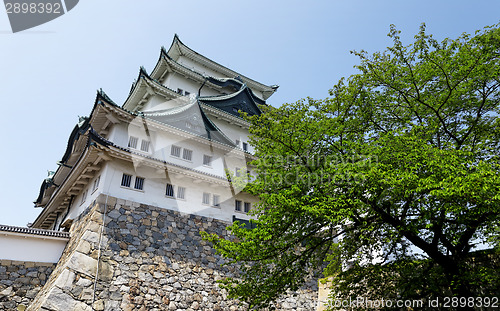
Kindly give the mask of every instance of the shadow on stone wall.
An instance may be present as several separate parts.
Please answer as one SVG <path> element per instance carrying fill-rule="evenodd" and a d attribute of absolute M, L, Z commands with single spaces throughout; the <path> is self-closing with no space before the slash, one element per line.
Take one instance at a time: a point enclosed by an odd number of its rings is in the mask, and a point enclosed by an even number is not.
<path fill-rule="evenodd" d="M 222 236 L 229 236 L 225 228 L 228 223 L 201 216 L 185 215 L 178 212 L 108 197 L 101 196 L 95 204 L 72 225 L 71 238 L 56 268 L 44 288 L 39 293 L 28 310 L 128 310 L 247 310 L 246 306 L 234 300 L 229 300 L 225 291 L 219 288 L 216 281 L 224 277 L 237 275 L 237 266 L 221 266 L 225 262 L 198 233 L 204 231 Z M 311 290 L 285 296 L 277 305 L 278 310 L 316 310 L 317 291 Z"/>

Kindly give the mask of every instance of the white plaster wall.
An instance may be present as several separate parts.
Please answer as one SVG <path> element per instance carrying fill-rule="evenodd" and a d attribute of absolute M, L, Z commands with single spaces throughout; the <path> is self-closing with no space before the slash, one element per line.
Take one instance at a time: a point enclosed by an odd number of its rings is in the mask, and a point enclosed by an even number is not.
<path fill-rule="evenodd" d="M 200 64 L 184 56 L 180 56 L 177 61 L 180 64 L 197 72 L 210 76 L 218 78 L 233 78 L 235 77 L 230 77 L 223 75 L 222 74 Z"/>
<path fill-rule="evenodd" d="M 102 169 L 97 173 L 74 199 L 72 203 L 69 211 L 61 222 L 62 224 L 67 219 L 75 219 L 92 204 L 100 194 L 106 191 L 105 187 L 106 175 L 108 172 L 107 165 L 103 165 Z M 97 189 L 93 190 L 93 186 L 94 182 L 99 177 L 99 184 Z M 82 202 L 82 198 L 85 191 L 87 191 L 87 195 L 85 201 Z"/>
<path fill-rule="evenodd" d="M 222 132 L 229 138 L 234 142 L 237 140 L 241 141 L 239 147 L 242 148 L 242 142 L 246 142 L 248 145 L 248 151 L 252 153 L 254 152 L 253 147 L 248 143 L 249 139 L 249 135 L 248 130 L 241 127 L 235 124 L 231 124 L 226 121 L 221 119 L 211 118 L 212 122 L 217 125 Z"/>
<path fill-rule="evenodd" d="M 0 259 L 5 260 L 27 261 L 38 262 L 44 262 L 57 263 L 68 241 L 64 239 L 56 239 L 48 237 L 36 236 L 24 234 L 19 234 L 7 232 L 0 232 Z"/>
<path fill-rule="evenodd" d="M 202 84 L 197 81 L 193 80 L 187 79 L 180 74 L 172 72 L 168 73 L 164 83 L 165 86 L 175 91 L 179 88 L 192 94 L 198 94 L 198 91 Z M 209 96 L 220 95 L 223 94 L 207 86 L 204 86 L 201 92 L 201 96 Z"/>
<path fill-rule="evenodd" d="M 225 168 L 232 170 L 236 167 L 246 167 L 244 156 L 241 152 L 231 153 L 226 152 L 217 147 L 215 143 L 202 143 L 192 138 L 187 134 L 184 136 L 178 135 L 171 132 L 164 132 L 158 131 L 150 127 L 148 136 L 144 128 L 142 123 L 137 123 L 140 126 L 120 124 L 114 126 L 110 133 L 110 140 L 117 145 L 122 147 L 127 148 L 129 134 L 138 138 L 138 149 L 130 149 L 135 152 L 151 156 L 157 159 L 194 169 L 210 174 L 225 177 Z M 193 151 L 192 160 L 190 161 L 183 159 L 181 150 L 181 157 L 175 157 L 171 155 L 171 148 L 173 144 L 184 149 L 188 149 Z M 236 131 L 230 133 L 234 139 L 247 139 L 246 130 L 239 127 L 233 126 Z M 147 153 L 140 150 L 140 145 L 142 140 L 146 140 L 151 141 L 150 147 L 150 151 Z M 207 166 L 203 165 L 203 155 L 212 156 L 212 166 Z"/>
<path fill-rule="evenodd" d="M 131 157 L 130 161 L 114 159 L 105 163 L 101 170 L 75 198 L 66 218 L 75 219 L 101 194 L 107 194 L 114 197 L 192 214 L 204 216 L 231 222 L 233 214 L 242 219 L 249 219 L 248 215 L 235 211 L 235 192 L 238 199 L 249 202 L 256 202 L 256 198 L 244 193 L 240 193 L 242 189 L 231 189 L 228 184 L 223 186 L 178 174 L 168 173 L 161 169 L 155 169 L 145 166 L 143 157 Z M 176 134 L 172 132 L 160 131 L 149 126 L 149 137 L 141 121 L 130 124 L 121 123 L 114 125 L 110 131 L 109 140 L 121 147 L 128 148 L 129 134 L 138 138 L 138 149 L 132 150 L 140 154 L 147 154 L 140 149 L 141 141 L 146 140 L 151 141 L 150 150 L 147 155 L 157 159 L 225 178 L 226 174 L 226 168 L 233 172 L 238 168 L 244 173 L 247 169 L 244 154 L 238 150 L 224 151 L 215 144 L 208 142 L 204 143 L 194 139 L 188 134 Z M 245 141 L 248 135 L 246 130 L 238 126 L 232 125 L 225 121 L 217 120 L 221 125 L 221 129 L 227 131 L 231 139 Z M 179 186 L 186 188 L 186 199 L 173 199 L 166 196 L 166 183 L 173 184 L 176 195 Z M 171 155 L 172 144 L 193 151 L 192 160 L 188 161 L 180 157 L 175 157 Z M 127 188 L 121 186 L 121 180 L 124 172 L 132 176 L 131 187 Z M 145 178 L 144 190 L 133 190 L 136 176 Z M 212 156 L 212 166 L 203 165 L 203 154 Z M 220 196 L 220 207 L 212 207 L 213 194 Z M 202 204 L 203 192 L 210 194 L 210 205 Z M 100 175 L 99 187 L 96 191 L 92 192 L 93 182 Z M 87 189 L 87 197 L 82 204 L 82 195 Z"/>
<path fill-rule="evenodd" d="M 127 124 L 123 123 L 119 123 L 114 125 L 113 125 L 110 131 L 108 140 L 119 146 L 121 146 L 126 147 L 128 143 L 128 128 Z"/>
<path fill-rule="evenodd" d="M 176 99 L 166 99 L 165 97 L 157 95 L 156 95 L 149 97 L 147 100 L 147 102 L 141 110 L 141 111 L 145 111 L 153 109 L 158 106 L 162 109 L 172 108 L 176 106 L 175 104 L 174 106 L 175 100 Z M 172 103 L 171 104 L 171 105 L 168 104 Z"/>
<path fill-rule="evenodd" d="M 247 219 L 251 218 L 246 214 L 235 211 L 235 200 L 229 187 L 220 186 L 203 181 L 171 173 L 154 169 L 141 165 L 134 167 L 131 163 L 124 161 L 114 161 L 107 164 L 105 177 L 106 179 L 103 185 L 105 194 L 122 199 L 179 211 L 183 213 L 199 215 L 227 221 L 232 221 L 232 216 L 236 214 L 238 218 Z M 172 184 L 176 195 L 179 186 L 186 188 L 185 199 L 174 199 L 166 196 L 166 183 Z M 132 175 L 131 187 L 127 188 L 120 185 L 123 173 Z M 254 203 L 258 200 L 252 196 L 245 193 L 238 193 L 235 197 L 244 201 Z M 143 190 L 139 190 L 133 189 L 136 176 L 145 178 Z M 214 193 L 220 196 L 220 207 L 216 207 L 212 206 Z M 210 204 L 206 205 L 202 203 L 203 193 L 210 193 Z"/>
<path fill-rule="evenodd" d="M 200 64 L 195 62 L 192 60 L 183 56 L 182 56 L 176 61 L 179 63 L 193 70 L 204 74 L 207 75 L 218 78 L 236 78 L 233 76 L 227 76 L 222 74 L 218 72 L 216 72 Z M 263 97 L 262 93 L 259 91 L 252 89 L 255 95 L 262 99 Z"/>

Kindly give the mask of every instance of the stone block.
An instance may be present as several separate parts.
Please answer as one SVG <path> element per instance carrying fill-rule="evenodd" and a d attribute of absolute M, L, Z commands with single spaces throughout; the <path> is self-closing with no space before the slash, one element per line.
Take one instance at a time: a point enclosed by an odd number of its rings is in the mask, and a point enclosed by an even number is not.
<path fill-rule="evenodd" d="M 81 240 L 77 247 L 77 251 L 80 252 L 84 254 L 88 254 L 90 252 L 91 248 L 91 247 L 90 243 L 84 240 Z"/>
<path fill-rule="evenodd" d="M 59 288 L 55 287 L 48 294 L 46 299 L 42 306 L 42 307 L 50 310 L 59 311 L 65 311 L 69 310 L 76 311 L 92 311 L 92 308 L 84 303 L 75 299 L 69 295 L 65 293 Z"/>
<path fill-rule="evenodd" d="M 59 275 L 54 284 L 56 286 L 62 289 L 64 289 L 71 288 L 75 279 L 75 274 L 74 272 L 67 269 L 64 269 L 62 273 Z"/>
<path fill-rule="evenodd" d="M 97 268 L 97 260 L 78 252 L 75 252 L 73 256 L 70 259 L 68 263 L 68 268 L 73 269 L 73 270 L 92 277 L 95 277 L 96 272 Z"/>

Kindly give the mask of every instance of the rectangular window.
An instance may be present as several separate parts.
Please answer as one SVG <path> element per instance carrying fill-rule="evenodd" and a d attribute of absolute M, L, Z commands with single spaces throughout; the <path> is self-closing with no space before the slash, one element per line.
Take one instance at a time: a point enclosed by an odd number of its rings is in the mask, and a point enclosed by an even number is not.
<path fill-rule="evenodd" d="M 220 206 L 220 196 L 218 195 L 213 195 L 213 206 L 218 207 Z"/>
<path fill-rule="evenodd" d="M 245 142 L 242 143 L 243 149 L 244 151 L 248 151 L 248 144 Z"/>
<path fill-rule="evenodd" d="M 144 178 L 138 177 L 135 178 L 135 183 L 134 188 L 138 190 L 143 190 L 144 182 Z"/>
<path fill-rule="evenodd" d="M 166 196 L 168 197 L 172 197 L 173 199 L 174 195 L 174 188 L 172 184 L 167 183 L 166 188 Z"/>
<path fill-rule="evenodd" d="M 82 197 L 81 204 L 82 204 L 86 201 L 87 193 L 88 195 L 88 190 L 86 190 L 82 193 Z"/>
<path fill-rule="evenodd" d="M 203 194 L 202 203 L 208 205 L 210 204 L 210 193 L 206 193 L 204 192 Z"/>
<path fill-rule="evenodd" d="M 244 212 L 247 213 L 249 212 L 251 208 L 251 204 L 248 202 L 244 202 Z"/>
<path fill-rule="evenodd" d="M 93 185 L 92 192 L 93 192 L 98 189 L 99 184 L 100 180 L 100 176 L 98 176 L 94 182 Z"/>
<path fill-rule="evenodd" d="M 171 155 L 175 157 L 180 157 L 181 149 L 181 147 L 173 145 L 171 147 Z"/>
<path fill-rule="evenodd" d="M 138 138 L 133 136 L 130 136 L 129 139 L 128 143 L 128 147 L 136 149 L 137 147 L 138 142 Z"/>
<path fill-rule="evenodd" d="M 188 149 L 184 149 L 183 152 L 183 159 L 191 161 L 192 159 L 192 155 L 193 151 Z"/>
<path fill-rule="evenodd" d="M 121 184 L 121 186 L 126 187 L 130 187 L 131 181 L 132 176 L 127 174 L 123 174 Z"/>
<path fill-rule="evenodd" d="M 204 155 L 203 158 L 203 165 L 208 166 L 212 166 L 212 156 L 206 155 Z"/>
<path fill-rule="evenodd" d="M 141 145 L 141 150 L 147 152 L 149 152 L 150 142 L 151 141 L 146 140 L 142 140 Z"/>
<path fill-rule="evenodd" d="M 183 187 L 178 186 L 177 189 L 177 198 L 180 199 L 185 199 L 185 195 L 186 189 L 187 188 Z"/>
<path fill-rule="evenodd" d="M 241 206 L 242 208 L 241 204 L 242 206 L 242 201 L 238 200 L 235 200 L 235 210 L 237 211 L 241 211 Z"/>

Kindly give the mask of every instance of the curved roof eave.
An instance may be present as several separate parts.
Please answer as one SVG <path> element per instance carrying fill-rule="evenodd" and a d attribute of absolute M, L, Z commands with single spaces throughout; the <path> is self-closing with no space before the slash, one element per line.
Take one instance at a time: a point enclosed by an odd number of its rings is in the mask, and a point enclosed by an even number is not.
<path fill-rule="evenodd" d="M 108 103 L 114 106 L 118 107 L 102 89 L 98 89 L 96 97 L 95 102 L 89 117 L 85 117 L 83 123 L 78 123 L 74 128 L 69 137 L 66 149 L 60 161 L 58 162 L 60 166 L 57 169 L 52 179 L 53 180 L 60 176 L 59 175 L 61 171 L 61 167 L 64 166 L 71 168 L 78 162 L 78 160 L 70 166 L 67 162 L 70 157 L 71 156 L 74 144 L 82 135 L 84 135 L 91 126 L 90 121 L 93 114 L 98 104 L 103 100 Z M 45 178 L 41 185 L 38 197 L 34 202 L 35 206 L 41 206 L 45 190 L 49 188 L 50 185 Z"/>
<path fill-rule="evenodd" d="M 261 91 L 263 94 L 264 100 L 268 99 L 278 88 L 278 86 L 269 86 L 247 77 L 216 62 L 202 55 L 190 48 L 182 42 L 177 34 L 175 34 L 171 45 L 167 53 L 170 57 L 175 58 L 174 48 L 177 48 L 179 52 L 179 55 L 186 56 L 192 60 L 205 65 L 215 71 L 220 72 L 228 76 L 240 76 L 244 81 L 246 83 L 257 90 Z"/>
<path fill-rule="evenodd" d="M 139 90 L 141 86 L 144 86 L 143 83 L 146 83 L 147 86 L 151 86 L 153 83 L 153 90 L 155 94 L 160 95 L 168 99 L 172 99 L 180 96 L 175 91 L 165 86 L 156 80 L 151 77 L 141 65 L 138 77 L 136 81 L 132 87 L 132 89 L 127 98 L 122 106 L 122 108 L 126 110 L 131 111 L 136 108 L 137 104 L 133 105 L 133 98 L 138 95 Z M 156 92 L 159 90 L 160 92 Z"/>

